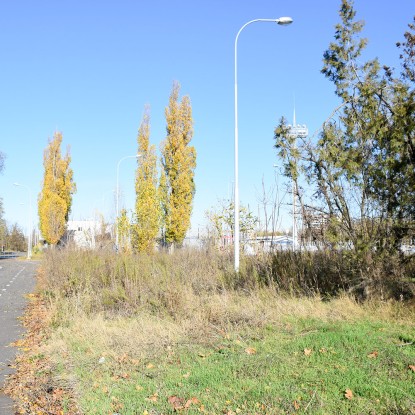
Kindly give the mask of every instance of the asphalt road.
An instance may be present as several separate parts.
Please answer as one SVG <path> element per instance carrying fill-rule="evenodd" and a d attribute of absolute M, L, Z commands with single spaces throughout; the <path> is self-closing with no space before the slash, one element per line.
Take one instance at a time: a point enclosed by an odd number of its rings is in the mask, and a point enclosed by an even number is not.
<path fill-rule="evenodd" d="M 23 313 L 27 302 L 24 295 L 32 292 L 35 285 L 35 271 L 40 262 L 18 259 L 0 259 L 0 415 L 13 415 L 13 401 L 2 393 L 5 377 L 11 373 L 13 369 L 10 367 L 16 355 L 17 350 L 9 345 L 20 338 L 24 330 L 18 319 Z"/>

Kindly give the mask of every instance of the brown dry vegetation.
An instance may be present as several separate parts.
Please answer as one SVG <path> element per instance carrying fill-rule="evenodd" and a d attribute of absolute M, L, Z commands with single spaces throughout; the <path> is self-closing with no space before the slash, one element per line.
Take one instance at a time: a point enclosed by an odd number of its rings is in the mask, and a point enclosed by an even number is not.
<path fill-rule="evenodd" d="M 46 254 L 39 273 L 38 284 L 39 296 L 30 308 L 26 318 L 30 334 L 20 345 L 25 351 L 18 363 L 18 370 L 9 383 L 9 392 L 19 399 L 20 414 L 61 414 L 78 414 L 71 397 L 76 397 L 79 392 L 76 379 L 70 374 L 72 365 L 70 349 L 77 345 L 88 345 L 84 352 L 95 357 L 106 356 L 116 359 L 123 355 L 141 358 L 157 354 L 159 350 L 182 344 L 213 344 L 218 338 L 241 335 L 268 325 L 283 326 L 288 319 L 302 319 L 313 318 L 322 321 L 355 321 L 360 319 L 395 320 L 411 322 L 415 315 L 414 309 L 403 302 L 383 299 L 385 292 L 406 295 L 410 292 L 410 282 L 403 283 L 394 277 L 393 290 L 387 291 L 391 283 L 379 284 L 376 299 L 362 303 L 344 292 L 360 283 L 349 269 L 336 258 L 332 261 L 316 254 L 313 262 L 307 254 L 301 256 L 290 253 L 246 260 L 237 276 L 233 271 L 231 258 L 212 252 L 178 251 L 173 255 L 134 256 L 72 250 L 53 250 Z M 66 365 L 65 376 L 58 375 L 57 365 Z"/>

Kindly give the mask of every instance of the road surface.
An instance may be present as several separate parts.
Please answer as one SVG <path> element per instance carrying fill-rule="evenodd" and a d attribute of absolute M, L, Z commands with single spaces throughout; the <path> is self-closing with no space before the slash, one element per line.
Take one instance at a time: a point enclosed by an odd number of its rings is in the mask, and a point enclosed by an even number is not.
<path fill-rule="evenodd" d="M 32 292 L 35 285 L 35 271 L 40 262 L 18 259 L 0 259 L 0 415 L 13 415 L 13 401 L 2 393 L 5 377 L 12 372 L 11 365 L 16 355 L 17 350 L 9 345 L 19 339 L 23 332 L 23 328 L 18 319 L 22 315 L 27 302 L 24 296 Z"/>

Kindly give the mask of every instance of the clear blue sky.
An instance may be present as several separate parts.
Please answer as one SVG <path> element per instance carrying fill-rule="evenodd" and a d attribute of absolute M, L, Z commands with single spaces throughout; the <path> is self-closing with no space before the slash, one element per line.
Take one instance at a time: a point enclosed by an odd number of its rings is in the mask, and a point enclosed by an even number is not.
<path fill-rule="evenodd" d="M 35 218 L 37 213 L 36 202 L 43 176 L 43 151 L 56 129 L 63 133 L 63 149 L 70 145 L 75 180 L 78 190 L 73 199 L 72 219 L 90 219 L 98 209 L 109 219 L 114 217 L 117 160 L 137 152 L 136 136 L 145 104 L 151 107 L 151 141 L 158 146 L 165 137 L 165 110 L 174 80 L 180 81 L 181 93 L 191 97 L 194 121 L 193 143 L 197 151 L 196 190 L 192 223 L 195 230 L 205 222 L 204 212 L 230 194 L 233 180 L 234 102 L 234 39 L 241 26 L 251 19 L 290 16 L 295 20 L 291 26 L 281 27 L 271 23 L 256 23 L 247 27 L 239 37 L 238 57 L 240 176 L 240 199 L 256 213 L 262 177 L 268 187 L 273 181 L 277 160 L 273 145 L 273 130 L 281 115 L 292 118 L 295 95 L 297 121 L 314 132 L 328 116 L 336 104 L 333 87 L 320 73 L 323 52 L 332 40 L 338 17 L 339 0 L 176 0 L 117 0 L 77 0 L 47 1 L 16 0 L 0 2 L 0 150 L 7 154 L 5 172 L 0 177 L 0 195 L 3 199 L 6 219 L 9 223 L 19 222 L 24 229 L 27 223 L 28 197 L 26 189 L 13 186 L 16 181 L 31 188 Z M 370 39 L 366 57 L 379 57 L 383 64 L 398 66 L 398 51 L 394 43 L 401 40 L 415 12 L 413 0 L 377 1 L 355 0 L 358 17 L 366 21 L 364 35 Z M 121 205 L 133 208 L 135 160 L 127 159 L 120 164 Z M 289 216 L 282 226 L 289 227 Z"/>

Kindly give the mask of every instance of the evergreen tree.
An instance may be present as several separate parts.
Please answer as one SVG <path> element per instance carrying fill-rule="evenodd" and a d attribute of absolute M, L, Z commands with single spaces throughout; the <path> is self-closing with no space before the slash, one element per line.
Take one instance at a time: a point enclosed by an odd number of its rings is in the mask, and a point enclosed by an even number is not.
<path fill-rule="evenodd" d="M 50 139 L 47 147 L 44 152 L 44 175 L 42 191 L 39 196 L 38 207 L 40 225 L 40 229 L 43 237 L 48 243 L 54 245 L 58 243 L 65 231 L 71 208 L 72 200 L 72 196 L 76 189 L 75 183 L 73 181 L 73 172 L 70 166 L 71 160 L 68 149 L 66 155 L 62 159 L 61 152 L 62 134 L 57 131 L 51 141 Z"/>
<path fill-rule="evenodd" d="M 390 68 L 382 67 L 377 59 L 361 62 L 362 53 L 367 43 L 366 39 L 360 37 L 364 22 L 355 20 L 356 13 L 352 1 L 342 0 L 340 10 L 341 22 L 336 25 L 335 39 L 324 54 L 324 64 L 322 72 L 335 86 L 335 92 L 341 102 L 323 126 L 317 142 L 304 140 L 299 142 L 291 134 L 284 118 L 275 130 L 276 147 L 280 156 L 285 160 L 286 174 L 298 183 L 299 176 L 304 173 L 309 186 L 314 188 L 314 194 L 307 199 L 298 184 L 298 189 L 304 212 L 308 208 L 313 208 L 326 222 L 325 240 L 332 247 L 349 243 L 359 255 L 366 257 L 393 253 L 397 251 L 405 238 L 413 231 L 415 211 L 415 163 L 414 150 L 415 146 L 414 61 L 414 38 L 410 31 L 405 34 L 405 42 L 401 45 L 402 51 L 403 73 L 397 77 Z M 412 32 L 415 26 L 409 25 Z"/>
<path fill-rule="evenodd" d="M 175 82 L 170 96 L 169 105 L 165 110 L 167 136 L 162 146 L 162 162 L 163 170 L 160 189 L 164 192 L 161 197 L 164 214 L 163 222 L 164 226 L 164 238 L 166 243 L 181 245 L 190 226 L 193 198 L 195 193 L 194 172 L 196 165 L 196 149 L 190 145 L 193 134 L 193 123 L 190 99 L 187 95 L 179 102 L 179 94 L 180 88 L 179 84 Z"/>
<path fill-rule="evenodd" d="M 135 186 L 136 190 L 135 217 L 135 222 L 132 228 L 132 243 L 134 251 L 143 252 L 152 252 L 154 248 L 154 243 L 160 227 L 160 206 L 157 183 L 157 160 L 155 146 L 149 144 L 150 132 L 150 116 L 147 108 L 138 132 L 137 143 L 138 141 L 138 152 L 141 156 L 138 160 L 138 166 L 136 172 Z"/>

